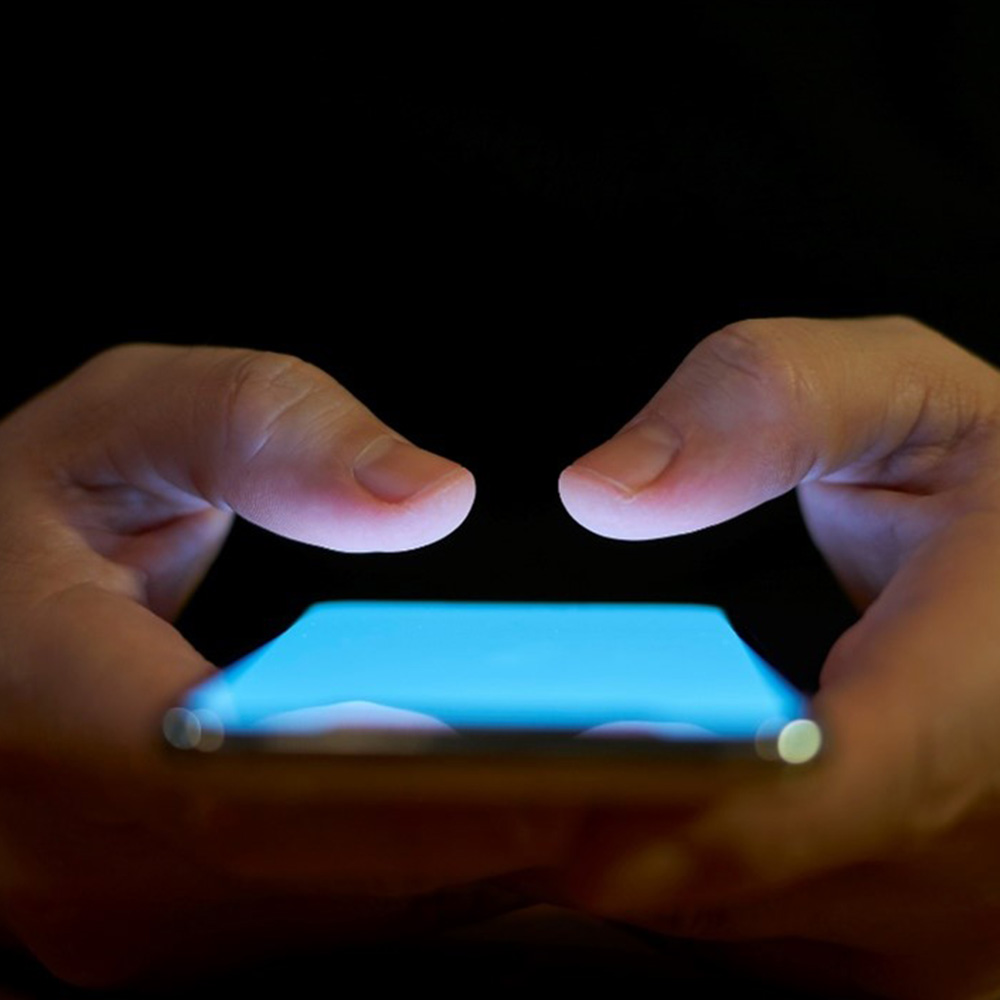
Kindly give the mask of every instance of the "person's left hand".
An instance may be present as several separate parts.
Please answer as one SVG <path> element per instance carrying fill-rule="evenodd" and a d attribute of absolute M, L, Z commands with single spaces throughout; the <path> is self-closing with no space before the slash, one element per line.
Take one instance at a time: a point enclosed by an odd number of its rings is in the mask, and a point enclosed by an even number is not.
<path fill-rule="evenodd" d="M 852 321 L 762 320 L 733 325 L 700 344 L 646 408 L 618 435 L 581 459 L 562 476 L 561 493 L 572 516 L 599 534 L 634 540 L 689 532 L 719 522 L 796 486 L 811 534 L 864 616 L 830 650 L 815 705 L 831 734 L 825 762 L 808 773 L 722 797 L 683 823 L 671 817 L 606 815 L 592 825 L 573 864 L 556 880 L 559 892 L 582 907 L 674 935 L 726 943 L 727 953 L 771 974 L 835 992 L 863 989 L 894 997 L 995 997 L 1000 986 L 1000 374 L 913 319 L 880 317 Z"/>

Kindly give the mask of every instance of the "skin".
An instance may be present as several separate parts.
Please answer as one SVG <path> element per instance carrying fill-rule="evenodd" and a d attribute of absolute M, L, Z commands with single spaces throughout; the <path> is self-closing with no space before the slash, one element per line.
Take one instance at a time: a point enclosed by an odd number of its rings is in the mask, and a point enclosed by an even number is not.
<path fill-rule="evenodd" d="M 430 543 L 460 525 L 474 498 L 469 472 L 406 443 L 325 374 L 290 358 L 239 351 L 133 346 L 102 355 L 0 424 L 0 617 L 0 807 L 0 913 L 10 933 L 64 979 L 99 986 L 348 937 L 376 936 L 514 905 L 497 881 L 518 872 L 520 891 L 707 944 L 734 962 L 774 978 L 898 997 L 987 997 L 1000 990 L 1000 575 L 1000 374 L 914 320 L 874 317 L 862 320 L 758 320 L 729 327 L 700 344 L 634 422 L 564 472 L 559 489 L 570 515 L 600 535 L 635 540 L 699 530 L 797 487 L 807 525 L 863 616 L 829 653 L 816 706 L 831 736 L 824 764 L 797 780 L 726 793 L 689 815 L 671 809 L 530 811 L 480 805 L 357 807 L 220 793 L 173 774 L 149 744 L 163 706 L 213 669 L 169 624 L 217 553 L 234 513 L 297 541 L 350 551 L 397 550 Z"/>
<path fill-rule="evenodd" d="M 163 711 L 184 689 L 215 671 L 169 624 L 217 553 L 235 513 L 297 541 L 346 550 L 399 550 L 426 544 L 453 530 L 465 518 L 475 494 L 472 476 L 458 465 L 407 444 L 324 373 L 293 358 L 242 351 L 138 345 L 107 351 L 0 425 L 4 473 L 0 487 L 0 617 L 0 915 L 9 932 L 60 977 L 78 985 L 103 986 L 180 976 L 261 956 L 427 928 L 511 907 L 511 894 L 488 884 L 489 877 L 552 860 L 535 846 L 530 815 L 462 804 L 430 811 L 406 804 L 344 808 L 343 802 L 290 801 L 274 792 L 220 792 L 189 772 L 170 769 L 154 740 Z"/>
<path fill-rule="evenodd" d="M 1000 994 L 1000 408 L 998 372 L 907 317 L 850 321 L 762 320 L 733 325 L 702 343 L 632 423 L 564 473 L 559 487 L 568 510 L 587 528 L 614 538 L 639 539 L 679 534 L 722 521 L 796 486 L 810 534 L 859 608 L 861 620 L 837 641 L 824 666 L 816 709 L 831 734 L 828 762 L 803 780 L 728 796 L 682 824 L 634 823 L 608 814 L 594 821 L 574 863 L 556 880 L 565 898 L 589 909 L 670 934 L 732 944 L 723 951 L 761 971 L 846 995 L 853 986 L 896 997 L 996 996 Z"/>

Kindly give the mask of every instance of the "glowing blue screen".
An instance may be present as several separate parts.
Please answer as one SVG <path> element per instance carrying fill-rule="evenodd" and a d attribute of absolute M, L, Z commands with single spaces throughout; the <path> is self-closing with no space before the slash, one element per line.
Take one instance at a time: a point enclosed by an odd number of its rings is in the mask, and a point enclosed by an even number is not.
<path fill-rule="evenodd" d="M 752 738 L 763 722 L 782 722 L 807 714 L 805 699 L 740 640 L 719 608 L 697 605 L 333 602 L 314 605 L 285 633 L 192 692 L 186 707 L 213 712 L 230 731 L 303 732 L 331 730 L 339 727 L 436 729 L 524 729 L 592 731 L 597 735 L 641 734 L 703 738 Z"/>

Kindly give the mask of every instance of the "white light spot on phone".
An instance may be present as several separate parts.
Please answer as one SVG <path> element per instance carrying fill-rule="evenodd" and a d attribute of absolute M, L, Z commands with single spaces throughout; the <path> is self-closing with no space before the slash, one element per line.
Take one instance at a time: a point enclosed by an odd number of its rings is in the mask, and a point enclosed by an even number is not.
<path fill-rule="evenodd" d="M 222 744 L 224 739 L 224 728 L 221 720 L 217 714 L 207 709 L 191 710 L 177 707 L 166 713 L 163 723 L 164 736 L 171 745 L 183 750 L 194 749 L 206 752 L 217 750 Z"/>
<path fill-rule="evenodd" d="M 800 719 L 790 722 L 781 729 L 777 739 L 777 752 L 782 761 L 792 764 L 803 764 L 815 758 L 822 746 L 822 734 L 818 725 L 810 719 Z"/>

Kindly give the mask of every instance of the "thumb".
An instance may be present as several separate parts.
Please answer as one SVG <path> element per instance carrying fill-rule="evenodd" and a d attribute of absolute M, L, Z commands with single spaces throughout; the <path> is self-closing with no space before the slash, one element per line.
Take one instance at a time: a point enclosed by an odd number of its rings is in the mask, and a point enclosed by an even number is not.
<path fill-rule="evenodd" d="M 614 538 L 638 540 L 690 532 L 729 519 L 808 480 L 822 478 L 861 460 L 874 465 L 901 446 L 926 414 L 928 395 L 941 380 L 942 352 L 958 350 L 934 332 L 905 316 L 846 320 L 766 319 L 733 324 L 700 343 L 650 403 L 615 437 L 576 461 L 560 478 L 560 494 L 569 514 L 591 531 Z"/>
<path fill-rule="evenodd" d="M 130 344 L 98 356 L 40 401 L 49 418 L 39 422 L 34 407 L 23 440 L 26 461 L 41 451 L 31 441 L 44 442 L 45 468 L 54 464 L 106 512 L 104 531 L 134 534 L 208 507 L 234 512 L 263 527 L 292 539 L 344 551 L 397 551 L 425 545 L 451 532 L 466 518 L 476 490 L 471 474 L 459 465 L 415 446 L 383 423 L 324 371 L 290 356 L 242 350 Z"/>

